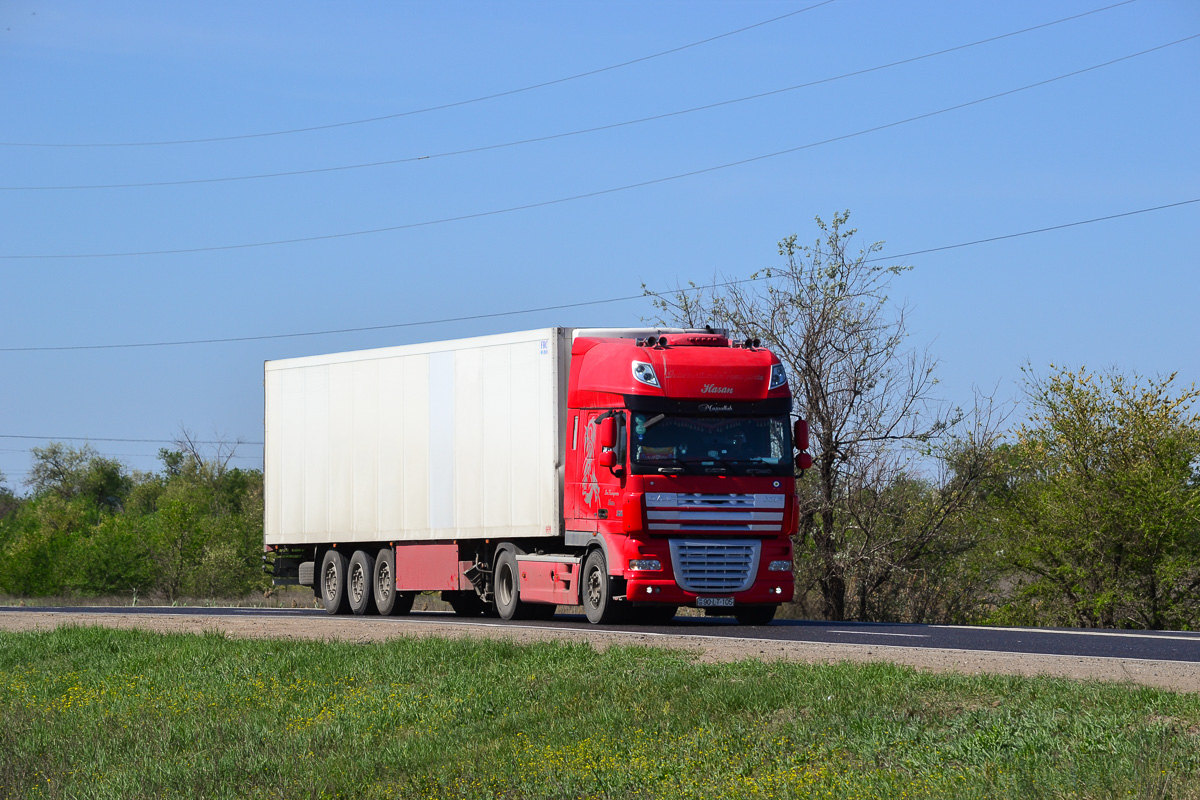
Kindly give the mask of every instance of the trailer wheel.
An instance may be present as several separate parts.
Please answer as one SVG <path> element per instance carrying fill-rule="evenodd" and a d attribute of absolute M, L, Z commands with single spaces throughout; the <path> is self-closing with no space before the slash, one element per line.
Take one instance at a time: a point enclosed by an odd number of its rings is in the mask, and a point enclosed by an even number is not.
<path fill-rule="evenodd" d="M 331 549 L 326 552 L 322 562 L 320 577 L 319 595 L 324 607 L 329 614 L 345 614 L 349 612 L 350 607 L 346 589 L 346 558 L 335 549 Z"/>
<path fill-rule="evenodd" d="M 411 610 L 416 596 L 415 592 L 400 593 L 396 590 L 395 549 L 388 547 L 380 550 L 376 557 L 372 582 L 375 605 L 379 614 L 384 616 L 407 615 Z"/>
<path fill-rule="evenodd" d="M 625 609 L 625 605 L 613 599 L 610 580 L 603 551 L 596 549 L 589 553 L 585 560 L 582 573 L 581 600 L 587 619 L 594 624 L 608 624 L 620 621 Z"/>
<path fill-rule="evenodd" d="M 748 626 L 760 626 L 769 624 L 776 614 L 777 606 L 773 605 L 763 605 L 761 606 L 747 606 L 735 609 L 734 615 L 739 625 Z"/>
<path fill-rule="evenodd" d="M 351 611 L 357 616 L 376 614 L 372 587 L 373 583 L 375 563 L 374 557 L 365 551 L 357 549 L 352 556 L 347 567 L 347 597 Z"/>

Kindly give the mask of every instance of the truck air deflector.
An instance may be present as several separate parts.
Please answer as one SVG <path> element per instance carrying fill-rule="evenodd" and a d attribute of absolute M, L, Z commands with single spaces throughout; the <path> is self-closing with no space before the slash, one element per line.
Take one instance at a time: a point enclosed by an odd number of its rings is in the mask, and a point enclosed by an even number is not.
<path fill-rule="evenodd" d="M 625 407 L 631 411 L 663 413 L 687 415 L 742 416 L 782 416 L 791 414 L 792 399 L 788 397 L 751 401 L 722 400 L 718 398 L 701 400 L 676 400 L 659 396 L 627 394 L 623 396 Z"/>

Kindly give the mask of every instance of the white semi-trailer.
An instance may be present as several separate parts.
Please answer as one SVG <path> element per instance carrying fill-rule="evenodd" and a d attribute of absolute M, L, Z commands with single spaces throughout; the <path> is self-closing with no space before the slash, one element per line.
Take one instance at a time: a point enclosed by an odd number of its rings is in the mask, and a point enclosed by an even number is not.
<path fill-rule="evenodd" d="M 419 591 L 439 590 L 460 614 L 495 612 L 504 618 L 552 614 L 556 604 L 582 604 L 593 622 L 613 619 L 632 609 L 647 617 L 671 616 L 680 604 L 725 610 L 744 621 L 765 622 L 792 593 L 790 534 L 796 529 L 794 466 L 807 467 L 807 454 L 793 459 L 790 392 L 779 360 L 752 342 L 733 344 L 718 331 L 551 329 L 267 362 L 265 366 L 265 549 L 273 551 L 276 582 L 310 584 L 331 613 L 406 613 Z"/>

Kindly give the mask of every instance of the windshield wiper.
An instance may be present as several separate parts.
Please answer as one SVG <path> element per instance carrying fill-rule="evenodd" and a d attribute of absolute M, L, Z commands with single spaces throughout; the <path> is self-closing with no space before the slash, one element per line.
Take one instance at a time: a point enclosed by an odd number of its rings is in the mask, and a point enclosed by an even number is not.
<path fill-rule="evenodd" d="M 642 459 L 637 460 L 637 463 L 649 468 L 655 468 L 659 473 L 666 474 L 676 474 L 684 472 L 684 463 L 678 459 L 674 458 L 657 458 L 652 460 Z M 659 466 L 661 464 L 670 464 L 668 465 Z"/>

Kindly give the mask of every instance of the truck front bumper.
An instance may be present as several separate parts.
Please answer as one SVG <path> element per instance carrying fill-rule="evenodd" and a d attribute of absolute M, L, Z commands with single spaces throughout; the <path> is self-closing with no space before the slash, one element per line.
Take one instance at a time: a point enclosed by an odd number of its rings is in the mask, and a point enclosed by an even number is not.
<path fill-rule="evenodd" d="M 774 573 L 759 577 L 751 587 L 745 591 L 728 594 L 699 594 L 686 591 L 677 585 L 673 578 L 656 578 L 639 571 L 629 571 L 625 573 L 626 583 L 626 598 L 632 602 L 662 603 L 683 606 L 696 606 L 700 597 L 732 597 L 734 605 L 763 604 L 778 604 L 792 601 L 794 594 L 793 573 L 789 571 Z"/>

